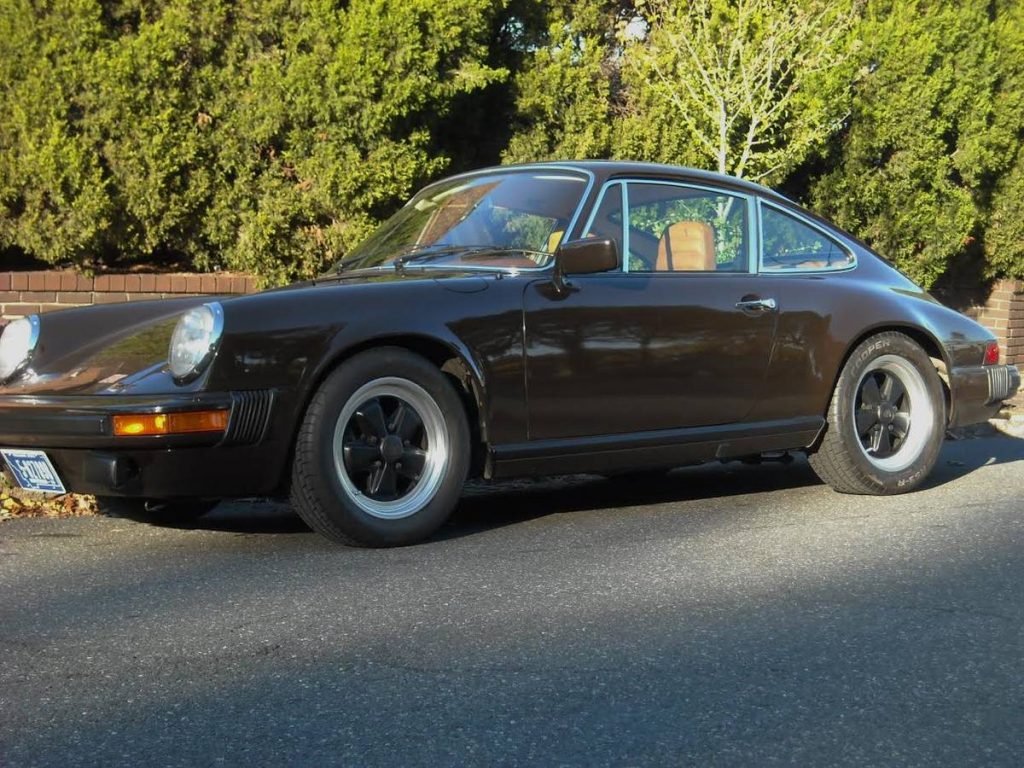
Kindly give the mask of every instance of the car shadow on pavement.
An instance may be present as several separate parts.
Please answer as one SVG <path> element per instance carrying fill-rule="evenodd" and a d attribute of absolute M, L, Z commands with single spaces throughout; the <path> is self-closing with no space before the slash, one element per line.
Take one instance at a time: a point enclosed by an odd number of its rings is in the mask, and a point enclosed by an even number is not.
<path fill-rule="evenodd" d="M 247 534 L 283 534 L 312 533 L 287 502 L 267 499 L 242 499 L 223 502 L 208 514 L 197 520 L 187 522 L 172 526 L 177 528 L 203 530 Z"/>
<path fill-rule="evenodd" d="M 587 475 L 504 482 L 486 486 L 470 487 L 450 522 L 435 538 L 453 538 L 558 513 L 634 507 L 791 490 L 823 484 L 802 455 L 794 455 L 787 461 L 709 463 L 676 469 L 666 473 L 630 473 L 608 478 Z M 959 479 L 984 466 L 1024 460 L 1024 440 L 999 435 L 946 441 L 935 468 L 922 489 L 937 487 Z"/>
<path fill-rule="evenodd" d="M 489 482 L 470 482 L 457 508 L 448 522 L 432 539 L 439 540 L 455 538 L 563 512 L 640 506 L 788 489 L 820 483 L 803 458 L 796 458 L 785 467 L 774 461 L 762 464 L 713 463 L 663 472 L 638 472 L 609 477 L 593 475 L 558 476 Z M 246 499 L 223 502 L 201 519 L 161 525 L 168 528 L 214 531 L 242 534 L 283 534 L 310 533 L 309 529 L 285 501 Z"/>
<path fill-rule="evenodd" d="M 595 475 L 578 475 L 469 483 L 453 516 L 432 539 L 436 541 L 459 538 L 560 513 L 639 507 L 798 489 L 822 484 L 803 456 L 796 455 L 787 461 L 709 463 L 665 472 L 633 472 L 610 477 Z M 286 502 L 253 499 L 224 502 L 203 518 L 171 527 L 248 534 L 291 534 L 311 532 Z M 946 441 L 935 469 L 923 487 L 934 488 L 959 479 L 984 466 L 1024 460 L 1024 440 L 1001 436 Z"/>
<path fill-rule="evenodd" d="M 535 519 L 549 515 L 582 511 L 632 508 L 801 488 L 821 483 L 804 459 L 797 458 L 785 465 L 775 462 L 747 464 L 741 462 L 717 463 L 680 468 L 667 472 L 636 472 L 607 477 L 596 475 L 577 475 L 510 481 L 469 486 L 458 508 L 449 522 L 435 538 L 452 538 Z"/>

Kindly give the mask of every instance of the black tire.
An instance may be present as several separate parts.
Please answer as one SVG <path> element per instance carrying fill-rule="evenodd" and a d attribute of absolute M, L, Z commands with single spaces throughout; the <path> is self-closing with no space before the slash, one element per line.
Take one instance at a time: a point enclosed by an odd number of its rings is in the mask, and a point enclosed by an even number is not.
<path fill-rule="evenodd" d="M 195 499 L 163 501 L 121 497 L 96 497 L 97 510 L 102 514 L 163 526 L 190 525 L 217 506 L 219 500 Z"/>
<path fill-rule="evenodd" d="M 910 338 L 898 332 L 883 332 L 867 339 L 855 349 L 841 372 L 829 406 L 826 430 L 816 450 L 809 453 L 809 461 L 816 474 L 836 491 L 853 494 L 891 495 L 911 491 L 922 483 L 934 467 L 941 449 L 946 425 L 945 399 L 941 381 L 933 364 L 922 348 Z"/>
<path fill-rule="evenodd" d="M 313 530 L 333 541 L 352 546 L 381 547 L 409 545 L 427 538 L 446 521 L 459 500 L 469 467 L 471 440 L 466 413 L 460 398 L 447 376 L 425 359 L 402 348 L 382 347 L 357 354 L 330 374 L 312 398 L 297 435 L 291 485 L 292 506 Z M 411 432 L 409 440 L 396 425 L 403 403 L 420 421 L 420 432 Z M 421 472 L 416 479 L 401 474 L 402 463 L 413 452 L 420 454 Z M 385 427 L 386 436 L 362 435 L 358 440 L 350 431 L 376 421 Z M 350 447 L 357 445 L 362 453 L 378 445 L 381 455 L 350 464 Z M 385 444 L 394 449 L 396 437 L 403 453 L 399 460 L 387 452 Z M 376 401 L 382 419 L 369 419 L 366 412 Z M 400 395 L 376 394 L 390 388 L 399 387 Z M 390 478 L 391 495 L 387 493 L 385 476 Z M 386 407 L 390 404 L 395 408 L 389 417 Z M 372 490 L 376 478 L 377 496 Z"/>

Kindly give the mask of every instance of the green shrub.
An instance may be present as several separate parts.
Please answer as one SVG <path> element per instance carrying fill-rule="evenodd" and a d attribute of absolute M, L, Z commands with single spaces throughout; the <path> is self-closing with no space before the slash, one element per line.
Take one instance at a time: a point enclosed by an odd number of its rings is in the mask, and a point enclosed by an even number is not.
<path fill-rule="evenodd" d="M 10 85 L 0 119 L 0 247 L 15 246 L 49 262 L 87 265 L 93 256 L 146 261 L 171 253 L 205 269 L 221 267 L 252 272 L 269 284 L 318 273 L 423 182 L 437 175 L 452 159 L 436 149 L 435 134 L 457 98 L 502 80 L 506 71 L 487 64 L 488 40 L 495 13 L 490 0 L 357 0 L 351 3 L 327 2 L 164 0 L 160 2 L 97 2 L 66 0 L 40 7 L 25 0 L 15 0 L 0 13 L 0 77 Z"/>
<path fill-rule="evenodd" d="M 995 157 L 990 150 L 988 128 L 994 117 L 993 95 L 998 82 L 986 2 L 974 0 L 957 5 L 938 1 L 917 3 L 875 2 L 857 33 L 866 42 L 861 52 L 864 73 L 855 90 L 848 130 L 843 134 L 831 169 L 813 185 L 814 206 L 863 238 L 926 287 L 931 285 L 977 236 L 982 216 L 975 190 L 991 173 Z"/>
<path fill-rule="evenodd" d="M 18 252 L 55 264 L 81 266 L 162 261 L 251 272 L 267 284 L 313 275 L 343 254 L 418 187 L 442 174 L 493 161 L 614 157 L 681 163 L 738 173 L 779 186 L 858 235 L 925 285 L 931 285 L 959 259 L 983 259 L 986 277 L 1024 277 L 1024 6 L 1017 0 L 900 3 L 893 0 L 784 0 L 581 0 L 4 0 L 0 16 L 0 255 Z"/>

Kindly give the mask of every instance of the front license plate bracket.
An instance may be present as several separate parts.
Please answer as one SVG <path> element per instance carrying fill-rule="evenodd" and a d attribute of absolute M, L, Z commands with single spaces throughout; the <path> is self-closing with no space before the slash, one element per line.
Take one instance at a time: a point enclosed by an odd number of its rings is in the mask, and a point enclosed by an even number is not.
<path fill-rule="evenodd" d="M 52 494 L 65 494 L 66 490 L 59 476 L 45 452 L 37 450 L 19 449 L 0 449 L 0 454 L 15 480 L 22 489 Z"/>

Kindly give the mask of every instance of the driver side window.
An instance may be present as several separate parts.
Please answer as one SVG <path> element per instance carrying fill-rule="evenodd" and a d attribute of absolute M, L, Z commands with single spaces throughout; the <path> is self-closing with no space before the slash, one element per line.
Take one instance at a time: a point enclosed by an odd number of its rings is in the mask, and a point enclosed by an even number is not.
<path fill-rule="evenodd" d="M 744 272 L 748 270 L 747 228 L 747 206 L 745 198 L 725 193 L 670 184 L 636 182 L 627 184 L 628 212 L 629 272 Z"/>

